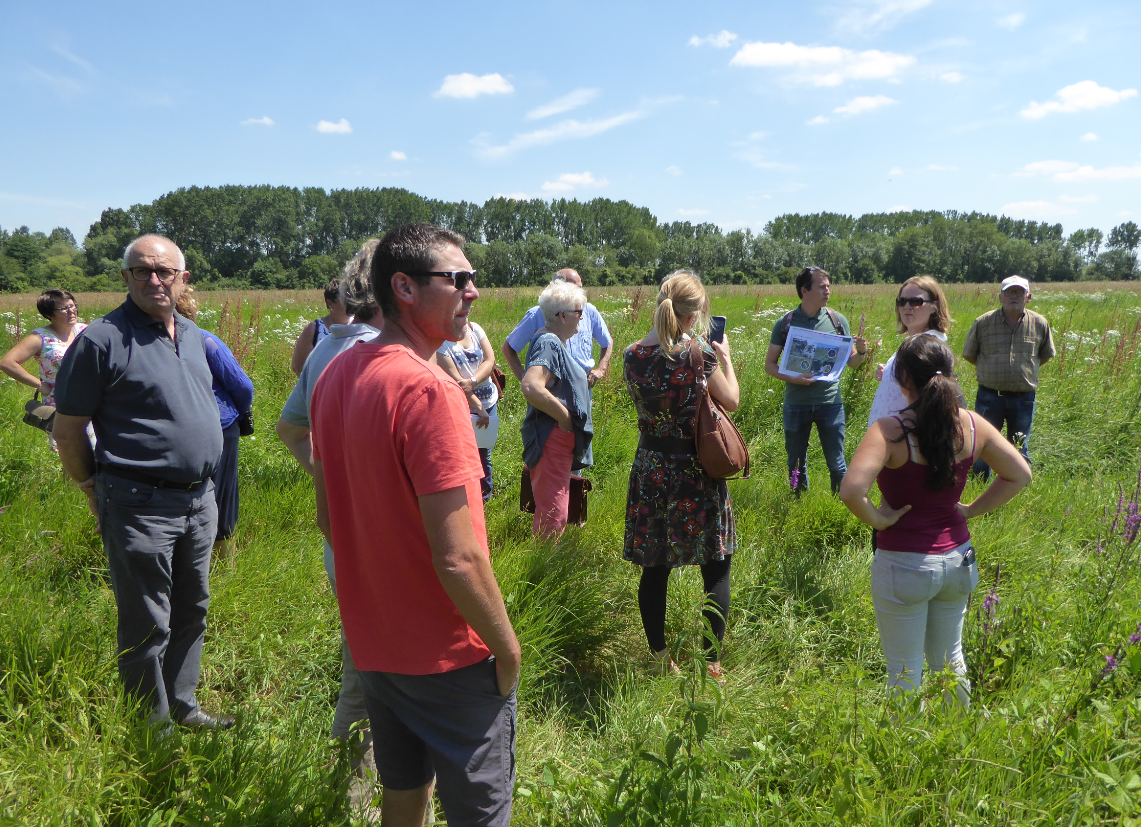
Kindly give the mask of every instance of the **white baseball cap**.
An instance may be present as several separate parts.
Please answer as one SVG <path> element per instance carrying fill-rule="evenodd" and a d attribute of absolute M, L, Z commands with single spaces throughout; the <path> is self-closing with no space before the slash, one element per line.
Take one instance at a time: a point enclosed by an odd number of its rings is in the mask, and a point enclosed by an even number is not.
<path fill-rule="evenodd" d="M 1030 292 L 1030 285 L 1027 279 L 1019 275 L 1011 275 L 1001 282 L 1000 290 L 1003 291 L 1013 287 L 1019 287 L 1028 293 Z"/>

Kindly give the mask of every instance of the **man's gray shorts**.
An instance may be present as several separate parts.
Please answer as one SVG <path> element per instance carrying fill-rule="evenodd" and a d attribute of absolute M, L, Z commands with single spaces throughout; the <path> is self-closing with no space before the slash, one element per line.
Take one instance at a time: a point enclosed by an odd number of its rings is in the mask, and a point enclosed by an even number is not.
<path fill-rule="evenodd" d="M 430 782 L 435 774 L 440 801 L 449 826 L 509 825 L 515 769 L 516 697 L 514 688 L 506 699 L 499 692 L 494 658 L 450 672 L 414 676 L 372 671 L 359 672 L 371 721 L 377 770 L 383 787 L 394 790 L 415 790 Z"/>

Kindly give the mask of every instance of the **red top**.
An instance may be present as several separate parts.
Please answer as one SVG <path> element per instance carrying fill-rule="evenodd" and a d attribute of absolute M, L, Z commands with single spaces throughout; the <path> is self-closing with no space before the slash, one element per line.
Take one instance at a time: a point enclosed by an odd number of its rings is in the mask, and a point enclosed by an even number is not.
<path fill-rule="evenodd" d="M 460 388 L 435 365 L 427 363 L 403 345 L 358 344 L 331 361 L 314 388 L 311 411 L 314 458 L 322 462 L 331 518 L 338 603 L 349 646 L 357 669 L 415 675 L 451 671 L 486 659 L 491 652 L 458 612 L 437 579 L 417 497 L 465 485 L 472 524 L 484 554 L 488 554 L 483 506 L 479 485 L 482 472 L 467 402 Z"/>
<path fill-rule="evenodd" d="M 974 427 L 972 418 L 972 448 L 971 455 L 955 464 L 955 484 L 936 492 L 927 487 L 930 471 L 930 465 L 916 463 L 914 459 L 914 449 L 909 440 L 909 455 L 905 464 L 895 469 L 884 467 L 876 478 L 882 497 L 895 510 L 909 503 L 913 507 L 893 525 L 877 532 L 876 547 L 883 550 L 932 554 L 948 552 L 969 541 L 970 535 L 966 520 L 956 507 L 964 490 L 975 449 Z"/>

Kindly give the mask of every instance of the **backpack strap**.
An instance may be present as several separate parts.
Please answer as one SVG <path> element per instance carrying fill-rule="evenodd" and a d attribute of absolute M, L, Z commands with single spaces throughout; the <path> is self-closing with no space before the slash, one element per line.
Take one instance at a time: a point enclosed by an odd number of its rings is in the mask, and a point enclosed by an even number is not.
<path fill-rule="evenodd" d="M 780 325 L 780 336 L 782 349 L 787 342 L 787 338 L 791 327 L 791 323 L 794 311 L 788 311 L 782 319 Z"/>
<path fill-rule="evenodd" d="M 830 307 L 824 307 L 826 313 L 834 328 L 836 334 L 842 336 L 844 335 L 843 328 L 840 322 L 839 314 Z"/>

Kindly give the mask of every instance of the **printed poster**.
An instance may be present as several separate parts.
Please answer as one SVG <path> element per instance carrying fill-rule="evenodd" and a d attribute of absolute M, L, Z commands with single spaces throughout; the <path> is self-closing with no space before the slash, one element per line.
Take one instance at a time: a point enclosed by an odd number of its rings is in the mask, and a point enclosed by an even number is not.
<path fill-rule="evenodd" d="M 853 343 L 852 337 L 826 333 L 798 327 L 790 327 L 788 335 L 779 366 L 779 372 L 786 376 L 800 376 L 809 373 L 820 381 L 837 381 L 846 365 L 852 351 Z"/>

